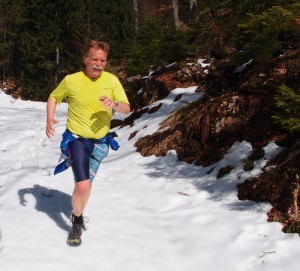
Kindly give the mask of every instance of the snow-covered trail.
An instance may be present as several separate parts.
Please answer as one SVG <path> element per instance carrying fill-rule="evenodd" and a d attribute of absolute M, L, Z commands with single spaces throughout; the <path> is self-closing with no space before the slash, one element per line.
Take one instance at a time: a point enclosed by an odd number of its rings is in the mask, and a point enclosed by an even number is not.
<path fill-rule="evenodd" d="M 177 161 L 176 155 L 172 151 L 165 157 L 142 157 L 133 146 L 135 139 L 128 141 L 129 135 L 139 127 L 145 127 L 146 116 L 136 123 L 136 127 L 127 127 L 117 130 L 121 147 L 117 152 L 111 151 L 109 156 L 103 163 L 97 176 L 94 181 L 92 194 L 85 213 L 88 218 L 87 231 L 82 234 L 83 244 L 77 248 L 69 247 L 66 243 L 71 207 L 70 202 L 73 186 L 72 173 L 70 169 L 53 177 L 53 170 L 58 159 L 61 134 L 64 130 L 66 115 L 66 105 L 58 106 L 57 117 L 61 122 L 57 125 L 55 138 L 49 140 L 45 135 L 45 104 L 19 101 L 11 102 L 2 100 L 7 97 L 0 94 L 0 198 L 0 271 L 58 270 L 145 271 L 202 271 L 284 270 L 298 270 L 298 257 L 300 250 L 300 240 L 298 236 L 283 234 L 278 223 L 267 223 L 265 212 L 271 207 L 267 204 L 258 204 L 238 201 L 236 194 L 236 179 L 242 181 L 250 173 L 245 173 L 240 162 L 251 150 L 251 146 L 245 142 L 235 144 L 223 160 L 209 168 L 197 167 Z M 220 179 L 216 179 L 217 169 L 229 163 L 236 165 L 232 172 Z M 276 151 L 276 146 L 270 144 L 266 150 L 266 157 Z M 252 173 L 256 174 L 264 163 L 263 159 Z M 162 119 L 157 115 L 157 123 L 152 124 L 157 126 Z M 216 169 L 208 173 L 212 167 Z"/>

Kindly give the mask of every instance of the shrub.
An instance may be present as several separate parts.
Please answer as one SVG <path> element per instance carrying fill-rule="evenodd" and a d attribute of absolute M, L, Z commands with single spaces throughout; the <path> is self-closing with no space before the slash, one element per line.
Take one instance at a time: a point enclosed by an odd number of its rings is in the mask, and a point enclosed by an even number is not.
<path fill-rule="evenodd" d="M 187 41 L 190 34 L 190 30 L 182 31 L 176 31 L 174 26 L 167 23 L 164 25 L 154 20 L 150 20 L 141 26 L 135 40 L 132 44 L 128 45 L 128 49 L 125 54 L 125 61 L 126 69 L 130 74 L 134 74 L 147 71 L 151 66 L 158 65 L 165 65 L 180 59 L 186 54 L 188 45 Z"/>
<path fill-rule="evenodd" d="M 299 12 L 300 6 L 299 4 L 297 5 L 292 5 L 287 9 L 281 6 L 274 6 L 262 13 L 257 15 L 251 14 L 247 14 L 250 16 L 249 20 L 245 23 L 238 25 L 238 36 L 237 40 L 239 49 L 239 55 L 245 60 L 252 58 L 255 58 L 259 63 L 273 57 L 275 53 L 281 50 L 284 50 L 284 43 L 279 39 L 287 34 L 286 33 L 290 34 L 296 33 L 295 22 L 295 15 Z"/>
<path fill-rule="evenodd" d="M 300 94 L 288 87 L 283 85 L 278 88 L 278 93 L 275 97 L 275 101 L 277 109 L 275 113 L 272 117 L 276 123 L 282 126 L 292 132 L 300 132 Z"/>

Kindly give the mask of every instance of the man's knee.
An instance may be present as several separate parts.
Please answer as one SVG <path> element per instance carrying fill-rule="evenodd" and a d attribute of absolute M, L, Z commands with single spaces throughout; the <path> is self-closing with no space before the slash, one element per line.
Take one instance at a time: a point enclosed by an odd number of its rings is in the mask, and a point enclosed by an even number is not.
<path fill-rule="evenodd" d="M 76 182 L 75 187 L 76 191 L 81 194 L 83 194 L 89 191 L 91 187 L 91 183 L 90 180 L 82 180 L 84 181 Z"/>

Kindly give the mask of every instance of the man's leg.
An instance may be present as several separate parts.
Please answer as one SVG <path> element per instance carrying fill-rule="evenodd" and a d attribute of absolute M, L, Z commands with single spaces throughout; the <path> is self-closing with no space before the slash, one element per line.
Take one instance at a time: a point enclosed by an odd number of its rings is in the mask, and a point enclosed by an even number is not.
<path fill-rule="evenodd" d="M 75 183 L 75 187 L 73 192 L 72 199 L 73 214 L 78 217 L 82 215 L 85 208 L 91 192 L 92 184 L 90 180 L 82 180 L 84 181 L 77 182 Z"/>
<path fill-rule="evenodd" d="M 72 224 L 69 234 L 67 242 L 73 246 L 77 246 L 81 244 L 81 236 L 82 232 L 85 228 L 83 218 L 83 212 L 85 208 L 89 198 L 91 191 L 91 183 L 89 175 L 89 158 L 94 148 L 94 144 L 92 143 L 79 140 L 73 140 L 69 145 L 69 149 L 72 161 L 71 165 L 73 172 L 75 181 L 75 185 L 72 196 L 72 204 L 73 212 L 71 220 Z"/>
<path fill-rule="evenodd" d="M 78 182 L 75 182 L 75 186 L 72 197 L 73 214 L 71 219 L 72 223 L 72 226 L 70 231 L 69 234 L 67 242 L 72 246 L 77 246 L 81 244 L 81 235 L 83 230 L 85 230 L 85 227 L 83 219 L 83 212 L 85 208 L 91 192 L 91 181 L 87 179 L 87 180 L 82 181 Z"/>

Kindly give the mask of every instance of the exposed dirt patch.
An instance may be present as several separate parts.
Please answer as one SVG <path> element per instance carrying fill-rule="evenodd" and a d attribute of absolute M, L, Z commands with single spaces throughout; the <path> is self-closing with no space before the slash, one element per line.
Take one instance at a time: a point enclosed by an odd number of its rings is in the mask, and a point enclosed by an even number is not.
<path fill-rule="evenodd" d="M 147 156 L 153 155 L 164 156 L 170 148 L 176 150 L 179 159 L 188 162 L 195 162 L 196 164 L 207 165 L 217 162 L 231 146 L 236 140 L 246 140 L 252 143 L 254 147 L 262 146 L 271 140 L 277 140 L 282 132 L 271 122 L 270 118 L 272 107 L 272 102 L 263 95 L 246 95 L 237 93 L 233 94 L 232 93 L 213 98 L 207 97 L 200 101 L 195 102 L 179 110 L 164 121 L 158 131 L 152 135 L 147 136 L 138 140 L 135 145 L 137 149 L 142 155 Z"/>
<path fill-rule="evenodd" d="M 13 77 L 0 77 L 0 89 L 2 89 L 7 95 L 11 95 L 14 99 L 20 98 L 20 93 L 21 89 L 20 88 L 17 84 L 17 82 L 15 78 Z"/>
<path fill-rule="evenodd" d="M 287 149 L 278 156 L 275 160 L 270 162 L 263 173 L 259 177 L 247 180 L 243 183 L 238 185 L 238 198 L 241 200 L 252 200 L 258 202 L 268 202 L 272 205 L 272 209 L 268 213 L 268 222 L 280 222 L 283 226 L 283 231 L 286 232 L 300 233 L 300 224 L 299 205 L 300 203 L 299 198 L 300 178 L 299 180 L 300 172 L 299 168 L 300 156 L 300 146 L 297 142 L 293 147 Z"/>

